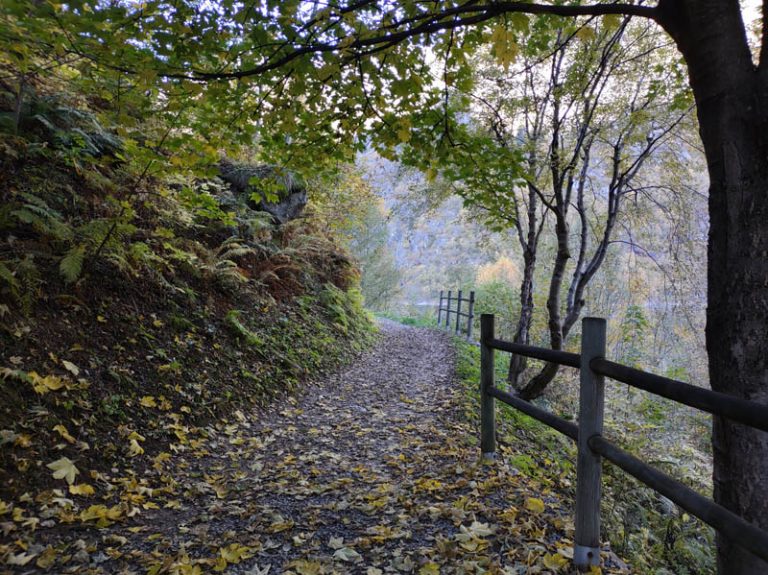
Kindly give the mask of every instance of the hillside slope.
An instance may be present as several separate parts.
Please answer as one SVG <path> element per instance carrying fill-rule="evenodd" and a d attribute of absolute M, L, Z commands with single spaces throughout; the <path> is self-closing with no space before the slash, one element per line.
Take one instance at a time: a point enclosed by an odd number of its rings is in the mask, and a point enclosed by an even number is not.
<path fill-rule="evenodd" d="M 101 150 L 83 112 L 73 124 L 58 123 L 51 111 L 45 124 L 31 122 L 22 136 L 0 134 L 0 306 L 0 563 L 34 564 L 41 556 L 28 550 L 39 526 L 109 523 L 151 506 L 148 494 L 175 491 L 171 460 L 196 448 L 251 407 L 295 389 L 298 383 L 340 364 L 367 345 L 374 331 L 356 288 L 359 275 L 353 262 L 331 237 L 318 231 L 311 217 L 276 226 L 269 217 L 241 203 L 224 211 L 213 194 L 183 172 L 149 176 L 127 163 L 120 152 Z"/>

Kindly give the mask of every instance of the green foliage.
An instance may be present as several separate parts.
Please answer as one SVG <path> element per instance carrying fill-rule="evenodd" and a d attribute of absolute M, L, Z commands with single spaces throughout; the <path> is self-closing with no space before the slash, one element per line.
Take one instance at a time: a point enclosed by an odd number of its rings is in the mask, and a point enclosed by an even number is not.
<path fill-rule="evenodd" d="M 365 213 L 358 227 L 350 233 L 349 245 L 352 253 L 360 263 L 362 273 L 361 288 L 366 304 L 370 309 L 381 311 L 386 309 L 398 294 L 401 280 L 401 273 L 388 246 L 388 234 L 387 223 L 383 207 L 379 200 L 368 205 Z"/>
<path fill-rule="evenodd" d="M 246 343 L 257 348 L 263 348 L 265 341 L 247 328 L 238 318 L 244 313 L 240 310 L 230 310 L 226 315 L 226 320 L 228 324 L 239 337 L 243 338 Z"/>
<path fill-rule="evenodd" d="M 196 188 L 190 186 L 182 185 L 178 197 L 181 205 L 192 212 L 193 217 L 220 223 L 225 226 L 231 226 L 235 224 L 234 213 L 226 211 L 222 208 L 219 202 L 211 192 L 212 183 L 205 183 Z"/>
<path fill-rule="evenodd" d="M 622 347 L 621 358 L 621 362 L 632 367 L 640 367 L 643 363 L 643 349 L 645 349 L 645 336 L 649 327 L 648 322 L 641 307 L 633 304 L 628 307 L 621 324 L 621 341 Z"/>
<path fill-rule="evenodd" d="M 28 224 L 38 233 L 50 239 L 64 241 L 71 240 L 74 234 L 72 228 L 66 224 L 60 212 L 50 207 L 44 199 L 33 194 L 22 192 L 19 196 L 19 203 L 17 208 L 9 213 L 21 224 Z"/>
<path fill-rule="evenodd" d="M 80 277 L 85 256 L 85 245 L 78 245 L 69 250 L 61 260 L 59 266 L 60 273 L 67 283 L 73 283 Z"/>

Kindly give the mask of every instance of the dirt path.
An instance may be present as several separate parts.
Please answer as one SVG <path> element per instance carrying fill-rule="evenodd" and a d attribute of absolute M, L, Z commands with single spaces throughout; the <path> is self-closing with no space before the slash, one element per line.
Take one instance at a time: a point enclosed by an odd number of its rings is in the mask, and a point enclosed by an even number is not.
<path fill-rule="evenodd" d="M 382 321 L 380 342 L 347 370 L 308 386 L 299 400 L 285 399 L 263 414 L 236 417 L 231 423 L 207 430 L 206 437 L 174 457 L 167 488 L 138 492 L 128 521 L 102 521 L 103 529 L 81 526 L 41 534 L 37 556 L 53 555 L 49 573 L 167 573 L 184 575 L 217 572 L 248 574 L 399 573 L 565 573 L 571 533 L 570 519 L 546 486 L 531 482 L 505 464 L 479 465 L 475 431 L 462 414 L 467 407 L 465 393 L 454 381 L 454 352 L 447 334 Z M 45 571 L 31 562 L 14 573 Z"/>

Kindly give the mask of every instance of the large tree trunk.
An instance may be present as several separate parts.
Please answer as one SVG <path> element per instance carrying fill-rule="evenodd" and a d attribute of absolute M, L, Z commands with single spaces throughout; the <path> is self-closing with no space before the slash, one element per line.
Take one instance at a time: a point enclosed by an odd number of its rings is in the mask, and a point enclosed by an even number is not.
<path fill-rule="evenodd" d="M 663 25 L 675 39 L 688 64 L 707 159 L 710 181 L 710 218 L 708 282 L 707 339 L 711 385 L 714 390 L 768 405 L 768 109 L 760 71 L 752 64 L 737 0 L 668 0 L 661 3 Z M 715 500 L 764 530 L 768 530 L 768 434 L 715 417 L 713 429 L 714 468 L 713 480 Z M 718 537 L 718 572 L 722 575 L 766 575 L 768 564 L 740 548 L 737 542 Z"/>

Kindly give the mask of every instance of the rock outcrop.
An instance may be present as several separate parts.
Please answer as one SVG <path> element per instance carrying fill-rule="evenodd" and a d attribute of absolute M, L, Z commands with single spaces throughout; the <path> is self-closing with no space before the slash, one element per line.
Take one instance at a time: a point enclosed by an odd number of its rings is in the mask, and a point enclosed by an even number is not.
<path fill-rule="evenodd" d="M 300 216 L 307 203 L 307 194 L 305 186 L 291 173 L 274 166 L 237 163 L 224 159 L 219 164 L 219 177 L 228 184 L 233 194 L 238 198 L 244 198 L 247 204 L 253 209 L 269 213 L 277 224 L 283 224 Z"/>

